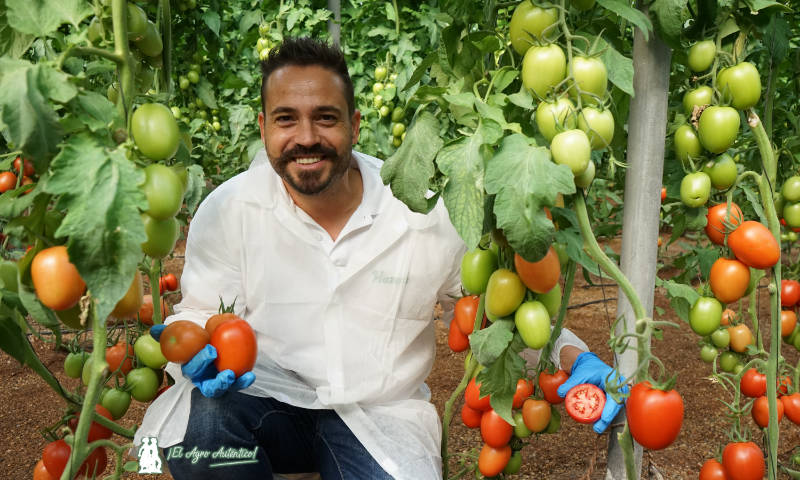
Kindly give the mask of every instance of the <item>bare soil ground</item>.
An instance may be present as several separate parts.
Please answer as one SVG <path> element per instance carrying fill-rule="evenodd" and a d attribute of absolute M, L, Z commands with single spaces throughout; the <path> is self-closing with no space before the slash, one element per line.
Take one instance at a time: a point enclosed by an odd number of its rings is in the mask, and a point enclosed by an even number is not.
<path fill-rule="evenodd" d="M 654 341 L 654 350 L 669 371 L 678 375 L 676 388 L 681 392 L 685 403 L 685 417 L 681 433 L 673 445 L 661 451 L 645 452 L 642 479 L 696 479 L 702 462 L 716 454 L 725 445 L 730 424 L 722 400 L 731 400 L 722 386 L 708 379 L 712 369 L 699 358 L 699 337 L 673 314 L 663 291 L 655 291 L 655 305 L 666 312 L 660 319 L 676 321 L 682 328 L 665 330 L 663 340 Z M 4 353 L 0 354 L 0 478 L 15 480 L 29 479 L 46 443 L 41 430 L 57 423 L 65 409 L 65 403 L 39 377 Z M 597 435 L 587 426 L 576 423 L 567 417 L 561 405 L 562 427 L 558 434 L 535 436 L 523 450 L 523 467 L 517 478 L 563 480 L 604 478 L 608 434 Z M 617 289 L 604 279 L 594 278 L 594 285 L 587 284 L 579 273 L 572 296 L 566 326 L 575 332 L 605 361 L 611 362 L 612 356 L 607 344 L 610 327 L 616 312 Z M 442 415 L 446 401 L 462 376 L 464 353 L 455 354 L 448 350 L 446 328 L 437 320 L 437 360 L 428 382 L 433 394 L 433 401 Z M 55 350 L 52 344 L 33 337 L 31 342 L 38 354 L 66 388 L 77 389 L 81 381 L 65 377 L 62 366 L 65 352 Z M 450 452 L 476 452 L 480 445 L 480 433 L 463 426 L 457 414 L 451 425 Z M 800 428 L 785 419 L 781 424 L 780 459 L 785 462 L 790 452 L 800 445 Z M 137 426 L 147 406 L 134 401 L 129 412 L 119 422 L 128 427 Z M 166 262 L 165 271 L 180 274 L 183 259 L 177 257 Z M 768 295 L 763 287 L 759 299 L 761 318 L 768 318 Z M 782 353 L 791 364 L 797 364 L 798 352 L 784 343 Z M 153 480 L 170 479 L 169 475 L 144 475 L 128 474 L 125 478 Z M 748 416 L 741 421 L 750 428 L 755 441 L 761 445 L 761 436 Z M 457 471 L 457 456 L 450 465 Z M 612 242 L 612 248 L 618 249 L 618 242 Z M 460 399 L 455 410 L 460 411 Z M 670 275 L 667 270 L 659 275 Z M 124 439 L 115 437 L 120 444 Z"/>

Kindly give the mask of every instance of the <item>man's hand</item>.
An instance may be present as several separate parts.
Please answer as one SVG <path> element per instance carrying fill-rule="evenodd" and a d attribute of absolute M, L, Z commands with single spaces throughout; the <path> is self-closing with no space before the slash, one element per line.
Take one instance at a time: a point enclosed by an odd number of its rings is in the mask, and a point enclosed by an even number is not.
<path fill-rule="evenodd" d="M 588 383 L 596 385 L 605 391 L 606 380 L 612 385 L 620 385 L 626 380 L 614 369 L 602 361 L 593 352 L 583 352 L 578 356 L 571 369 L 571 376 L 558 388 L 557 393 L 562 398 L 566 396 L 570 389 L 580 384 Z M 594 430 L 598 433 L 604 432 L 622 408 L 622 404 L 614 401 L 611 397 L 607 395 L 606 402 L 600 419 L 594 423 Z M 627 385 L 622 390 L 627 391 Z"/>
<path fill-rule="evenodd" d="M 218 397 L 230 390 L 240 390 L 248 387 L 254 382 L 255 376 L 252 371 L 246 372 L 237 378 L 232 370 L 228 369 L 218 372 L 213 361 L 218 357 L 214 346 L 208 344 L 190 360 L 181 367 L 183 374 L 191 380 L 204 396 L 212 398 Z M 166 325 L 151 326 L 150 335 L 158 341 Z"/>

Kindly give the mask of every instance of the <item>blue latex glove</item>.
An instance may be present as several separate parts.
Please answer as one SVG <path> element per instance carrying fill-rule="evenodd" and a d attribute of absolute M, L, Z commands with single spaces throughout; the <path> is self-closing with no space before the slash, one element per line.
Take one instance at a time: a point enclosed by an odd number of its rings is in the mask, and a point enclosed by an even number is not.
<path fill-rule="evenodd" d="M 558 387 L 557 394 L 562 398 L 566 396 L 570 389 L 580 384 L 589 383 L 597 386 L 605 391 L 606 378 L 611 385 L 624 383 L 625 379 L 614 369 L 602 361 L 593 352 L 583 352 L 577 358 L 572 367 L 571 375 L 564 384 Z M 594 423 L 593 430 L 598 433 L 604 432 L 621 409 L 622 404 L 615 401 L 608 396 L 600 419 Z M 627 391 L 627 385 L 622 391 Z"/>
<path fill-rule="evenodd" d="M 214 346 L 208 344 L 190 360 L 181 367 L 183 374 L 189 378 L 205 397 L 213 398 L 221 396 L 229 390 L 240 390 L 248 387 L 254 382 L 255 376 L 252 371 L 246 372 L 237 378 L 232 370 L 228 369 L 218 372 L 213 362 L 217 357 L 217 352 Z"/>
<path fill-rule="evenodd" d="M 163 324 L 159 324 L 151 327 L 149 331 L 150 335 L 158 342 L 163 331 L 166 327 L 167 326 Z"/>

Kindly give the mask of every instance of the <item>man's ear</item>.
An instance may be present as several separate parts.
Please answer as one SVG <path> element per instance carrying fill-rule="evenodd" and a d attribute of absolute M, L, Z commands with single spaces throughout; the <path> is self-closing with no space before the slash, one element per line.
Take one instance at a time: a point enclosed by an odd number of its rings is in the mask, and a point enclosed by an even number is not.
<path fill-rule="evenodd" d="M 265 143 L 265 139 L 264 126 L 265 119 L 263 111 L 262 111 L 258 113 L 258 123 L 259 125 L 262 142 L 263 143 Z"/>

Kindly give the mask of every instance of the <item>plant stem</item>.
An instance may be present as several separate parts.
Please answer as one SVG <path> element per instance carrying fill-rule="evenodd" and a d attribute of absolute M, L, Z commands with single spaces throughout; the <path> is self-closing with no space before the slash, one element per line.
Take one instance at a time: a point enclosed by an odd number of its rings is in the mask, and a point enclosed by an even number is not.
<path fill-rule="evenodd" d="M 159 286 L 159 281 L 161 274 L 161 260 L 154 258 L 151 262 L 148 274 L 153 305 L 153 325 L 163 324 L 161 301 L 162 303 L 160 284 Z"/>
<path fill-rule="evenodd" d="M 441 450 L 443 473 L 443 478 L 447 480 L 449 473 L 449 459 L 447 445 L 448 445 L 449 427 L 453 414 L 453 406 L 466 388 L 472 377 L 472 373 L 477 365 L 477 362 L 473 356 L 465 369 L 463 377 L 446 402 L 442 422 L 442 431 Z"/>
<path fill-rule="evenodd" d="M 162 50 L 162 59 L 163 65 L 161 70 L 162 80 L 166 93 L 171 95 L 173 90 L 173 84 L 171 74 L 172 65 L 171 54 L 172 48 L 171 15 L 170 0 L 160 0 L 159 6 L 160 8 L 161 29 L 163 49 Z"/>
<path fill-rule="evenodd" d="M 134 92 L 135 88 L 134 81 L 134 69 L 133 60 L 130 54 L 127 33 L 128 29 L 127 22 L 127 0 L 112 0 L 112 17 L 115 47 L 115 54 L 119 57 L 118 66 L 120 81 L 120 87 L 119 91 L 120 99 L 117 103 L 120 113 L 125 119 L 129 118 L 127 114 L 133 102 Z"/>
<path fill-rule="evenodd" d="M 551 334 L 551 339 L 543 349 L 540 355 L 540 365 L 542 361 L 548 361 L 556 339 L 560 336 L 564 318 L 565 318 L 574 282 L 574 278 L 577 266 L 577 264 L 574 260 L 570 259 L 567 266 L 566 271 L 564 289 L 562 296 L 561 306 Z"/>

